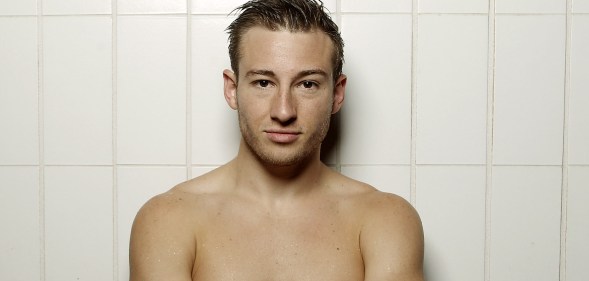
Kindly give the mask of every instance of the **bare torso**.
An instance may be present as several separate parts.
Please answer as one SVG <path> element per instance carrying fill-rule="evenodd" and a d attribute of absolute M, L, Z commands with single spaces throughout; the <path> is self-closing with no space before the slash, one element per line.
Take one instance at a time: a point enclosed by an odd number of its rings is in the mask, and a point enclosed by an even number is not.
<path fill-rule="evenodd" d="M 332 280 L 336 281 L 363 280 L 364 268 L 359 242 L 361 223 L 361 214 L 358 210 L 362 203 L 362 198 L 373 192 L 373 188 L 350 180 L 347 187 L 331 185 L 319 192 L 307 195 L 293 203 L 289 202 L 275 208 L 264 207 L 258 200 L 232 192 L 224 192 L 225 188 L 218 185 L 224 181 L 213 173 L 207 178 L 177 188 L 184 192 L 184 200 L 193 200 L 192 205 L 200 207 L 192 214 L 195 218 L 196 253 L 193 269 L 193 280 L 205 281 L 246 280 Z M 208 192 L 198 187 L 206 184 Z M 350 188 L 350 183 L 356 186 Z"/>
<path fill-rule="evenodd" d="M 309 192 L 280 200 L 263 200 L 264 196 L 241 191 L 223 167 L 206 175 L 180 185 L 148 202 L 136 219 L 131 247 L 132 261 L 132 280 L 167 280 L 222 281 L 228 280 L 253 281 L 302 281 L 306 280 L 339 281 L 384 280 L 379 277 L 399 271 L 412 273 L 402 280 L 421 280 L 416 262 L 420 256 L 402 254 L 407 250 L 399 248 L 399 254 L 387 249 L 396 249 L 396 236 L 401 234 L 392 228 L 382 226 L 399 221 L 398 228 L 407 228 L 404 217 L 413 215 L 411 207 L 400 197 L 380 192 L 368 185 L 349 179 L 325 167 L 326 172 L 322 182 L 310 188 Z M 410 271 L 405 264 L 404 256 L 408 256 Z M 382 236 L 391 230 L 390 239 Z M 156 275 L 143 275 L 148 272 L 160 272 Z M 420 238 L 410 231 L 411 237 Z M 407 245 L 420 245 L 411 241 Z M 368 260 L 373 266 L 367 268 Z"/>

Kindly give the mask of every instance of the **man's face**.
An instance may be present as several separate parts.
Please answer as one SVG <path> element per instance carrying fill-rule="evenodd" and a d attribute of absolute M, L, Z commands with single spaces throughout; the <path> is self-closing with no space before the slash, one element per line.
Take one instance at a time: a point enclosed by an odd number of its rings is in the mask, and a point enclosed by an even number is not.
<path fill-rule="evenodd" d="M 331 115 L 339 110 L 342 104 L 346 80 L 344 76 L 339 77 L 334 84 L 332 69 L 333 46 L 329 37 L 320 31 L 292 33 L 284 30 L 273 31 L 260 27 L 254 27 L 243 35 L 240 50 L 242 55 L 239 62 L 239 80 L 229 71 L 225 71 L 225 95 L 231 107 L 238 110 L 239 122 L 243 138 L 248 149 L 264 162 L 274 166 L 286 166 L 296 164 L 310 157 L 318 156 L 320 145 L 328 131 Z"/>

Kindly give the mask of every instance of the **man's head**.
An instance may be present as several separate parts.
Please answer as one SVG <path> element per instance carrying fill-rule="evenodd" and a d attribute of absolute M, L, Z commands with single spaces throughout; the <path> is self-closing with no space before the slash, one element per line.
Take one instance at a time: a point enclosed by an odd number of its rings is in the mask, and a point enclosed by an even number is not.
<path fill-rule="evenodd" d="M 229 53 L 232 69 L 239 77 L 239 62 L 241 58 L 241 48 L 242 36 L 250 29 L 257 26 L 275 31 L 280 30 L 286 30 L 292 32 L 301 32 L 320 31 L 325 33 L 331 40 L 334 47 L 332 59 L 333 69 L 332 77 L 334 81 L 339 77 L 342 72 L 344 58 L 343 51 L 344 44 L 336 25 L 325 11 L 321 0 L 252 0 L 233 10 L 240 15 L 228 26 L 227 31 L 229 34 Z"/>

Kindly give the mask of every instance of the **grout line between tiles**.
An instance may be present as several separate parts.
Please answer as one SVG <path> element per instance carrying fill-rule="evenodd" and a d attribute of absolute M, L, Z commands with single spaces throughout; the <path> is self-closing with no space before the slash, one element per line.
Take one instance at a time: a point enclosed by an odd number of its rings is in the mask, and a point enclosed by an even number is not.
<path fill-rule="evenodd" d="M 0 15 L 0 18 L 36 18 L 39 16 L 35 14 L 31 15 L 28 15 L 24 14 L 22 15 Z"/>
<path fill-rule="evenodd" d="M 556 167 L 561 168 L 562 166 L 562 164 L 494 164 L 493 167 Z"/>
<path fill-rule="evenodd" d="M 37 0 L 37 40 L 38 44 L 37 48 L 38 62 L 38 124 L 39 158 L 39 217 L 40 267 L 40 280 L 44 281 L 46 273 L 46 250 L 45 241 L 46 237 L 45 232 L 45 175 L 44 142 L 44 77 L 43 72 L 44 68 L 43 59 L 43 32 L 44 28 L 43 23 L 43 0 Z"/>
<path fill-rule="evenodd" d="M 417 60 L 418 48 L 417 44 L 418 36 L 418 0 L 412 0 L 412 37 L 411 41 L 412 46 L 411 57 L 411 134 L 410 163 L 410 203 L 414 206 L 416 206 L 416 195 L 417 191 L 416 182 L 416 148 L 417 140 L 416 142 L 417 132 L 417 107 L 416 103 L 417 97 Z"/>
<path fill-rule="evenodd" d="M 151 164 L 142 164 L 144 163 L 138 164 L 119 164 L 121 163 L 117 164 L 117 167 L 122 168 L 120 167 L 129 168 L 148 168 L 152 167 L 171 168 L 186 168 L 186 164 L 155 164 L 157 163 Z M 205 165 L 208 166 L 214 166 L 212 165 Z M 199 166 L 197 165 L 192 165 L 195 166 Z"/>
<path fill-rule="evenodd" d="M 488 68 L 487 73 L 488 77 L 487 84 L 487 119 L 486 132 L 487 136 L 486 155 L 486 172 L 485 195 L 485 227 L 484 250 L 484 281 L 490 281 L 491 279 L 491 220 L 492 187 L 493 165 L 493 150 L 494 128 L 494 106 L 495 60 L 495 0 L 489 0 L 488 32 Z"/>
<path fill-rule="evenodd" d="M 410 167 L 410 164 L 341 164 L 342 167 Z"/>
<path fill-rule="evenodd" d="M 118 13 L 117 0 L 112 0 L 111 4 L 112 10 L 112 66 L 111 64 L 112 72 L 112 182 L 113 180 L 112 189 L 113 235 L 113 281 L 119 281 L 119 258 L 118 254 L 119 250 L 118 230 L 118 167 L 117 163 L 118 153 L 118 103 L 118 54 L 117 50 L 118 40 Z"/>
<path fill-rule="evenodd" d="M 563 138 L 562 169 L 561 204 L 560 239 L 559 281 L 566 281 L 566 250 L 567 243 L 568 194 L 568 156 L 569 152 L 568 145 L 568 135 L 570 92 L 570 75 L 571 53 L 572 27 L 572 0 L 566 0 L 566 6 L 567 12 L 566 19 L 565 48 L 564 95 Z"/>
<path fill-rule="evenodd" d="M 192 110 L 193 112 L 192 103 L 192 34 L 192 0 L 187 0 L 187 18 L 186 41 L 186 111 L 186 166 L 187 180 L 191 180 L 192 176 Z"/>

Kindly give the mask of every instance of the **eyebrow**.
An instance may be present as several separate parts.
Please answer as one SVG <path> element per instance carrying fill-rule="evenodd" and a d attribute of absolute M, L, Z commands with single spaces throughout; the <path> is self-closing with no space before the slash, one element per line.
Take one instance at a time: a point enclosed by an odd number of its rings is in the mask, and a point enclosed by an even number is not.
<path fill-rule="evenodd" d="M 308 70 L 304 70 L 299 72 L 295 77 L 297 79 L 307 76 L 312 75 L 320 75 L 326 77 L 328 77 L 328 73 L 321 69 L 310 69 Z M 276 74 L 272 71 L 270 70 L 260 69 L 258 70 L 251 70 L 246 73 L 246 77 L 257 76 L 255 75 L 267 76 L 275 78 Z"/>

